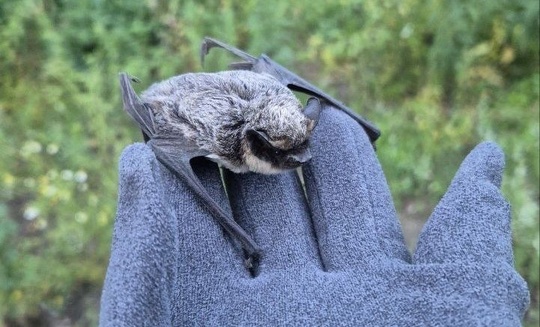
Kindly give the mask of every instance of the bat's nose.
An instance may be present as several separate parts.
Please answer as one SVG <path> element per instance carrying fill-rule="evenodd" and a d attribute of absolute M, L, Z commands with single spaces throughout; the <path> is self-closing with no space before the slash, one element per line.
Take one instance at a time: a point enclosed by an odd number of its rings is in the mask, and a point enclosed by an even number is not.
<path fill-rule="evenodd" d="M 309 161 L 312 157 L 311 153 L 310 153 L 309 149 L 306 149 L 306 150 L 298 154 L 291 155 L 291 158 L 295 161 L 301 164 L 303 164 Z"/>

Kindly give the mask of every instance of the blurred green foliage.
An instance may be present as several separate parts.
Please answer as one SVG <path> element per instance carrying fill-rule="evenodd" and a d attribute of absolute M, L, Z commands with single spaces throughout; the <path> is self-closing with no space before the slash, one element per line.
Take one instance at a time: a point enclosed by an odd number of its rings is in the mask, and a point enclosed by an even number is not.
<path fill-rule="evenodd" d="M 121 109 L 117 80 L 119 71 L 128 71 L 144 81 L 143 87 L 154 81 L 188 71 L 201 71 L 198 51 L 203 36 L 212 36 L 256 54 L 263 52 L 323 88 L 376 123 L 383 131 L 378 153 L 394 195 L 398 212 L 411 207 L 426 216 L 442 195 L 464 156 L 480 141 L 491 138 L 502 146 L 508 158 L 503 190 L 512 205 L 516 265 L 531 287 L 532 305 L 525 322 L 529 325 L 538 325 L 539 275 L 539 2 L 534 0 L 464 1 L 379 0 L 301 1 L 265 3 L 254 0 L 189 1 L 0 0 L 0 149 L 2 153 L 0 179 L 0 326 L 23 326 L 64 322 L 81 326 L 97 324 L 99 294 L 105 272 L 116 205 L 117 161 L 122 148 L 141 137 Z M 223 69 L 231 57 L 211 54 L 206 69 Z"/>

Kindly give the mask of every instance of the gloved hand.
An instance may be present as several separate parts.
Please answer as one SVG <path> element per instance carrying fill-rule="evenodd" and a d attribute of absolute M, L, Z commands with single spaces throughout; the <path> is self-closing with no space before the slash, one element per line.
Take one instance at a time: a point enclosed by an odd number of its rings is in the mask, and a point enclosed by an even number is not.
<path fill-rule="evenodd" d="M 216 165 L 205 161 L 197 163 L 196 171 L 210 193 L 225 208 L 231 208 L 233 215 L 264 250 L 257 272 L 253 276 L 244 268 L 241 252 L 187 187 L 160 164 L 147 146 L 139 144 L 128 147 L 121 158 L 119 201 L 110 261 L 102 297 L 100 324 L 104 326 L 518 326 L 528 304 L 529 295 L 526 284 L 513 267 L 509 207 L 499 191 L 504 161 L 502 151 L 493 143 L 482 143 L 465 159 L 451 185 L 421 233 L 415 254 L 411 258 L 407 252 L 385 178 L 368 138 L 358 124 L 337 110 L 324 110 L 312 141 L 313 160 L 304 168 L 307 201 L 299 179 L 292 173 L 271 176 L 225 173 L 229 204 Z"/>

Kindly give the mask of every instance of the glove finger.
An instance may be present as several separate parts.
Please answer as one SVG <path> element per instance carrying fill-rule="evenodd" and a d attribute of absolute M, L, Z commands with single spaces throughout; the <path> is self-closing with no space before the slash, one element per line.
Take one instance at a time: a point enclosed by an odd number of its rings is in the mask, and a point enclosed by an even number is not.
<path fill-rule="evenodd" d="M 466 158 L 461 165 L 448 190 L 435 209 L 420 235 L 416 251 L 414 255 L 414 262 L 421 263 L 437 263 L 461 261 L 472 261 L 481 262 L 499 260 L 512 264 L 512 256 L 510 218 L 510 208 L 500 191 L 501 180 L 504 167 L 504 155 L 501 149 L 494 143 L 486 142 L 477 146 Z"/>
<path fill-rule="evenodd" d="M 368 261 L 392 258 L 400 260 L 410 260 L 405 246 L 401 230 L 386 180 L 369 139 L 359 124 L 341 111 L 328 107 L 322 111 L 320 121 L 312 138 L 311 147 L 313 158 L 304 170 L 307 191 L 323 264 L 327 270 L 346 269 L 352 266 L 363 266 Z"/>
<path fill-rule="evenodd" d="M 111 253 L 102 295 L 102 303 L 101 318 L 105 317 L 109 321 L 114 321 L 116 312 L 123 312 L 129 320 L 132 315 L 140 320 L 147 317 L 138 317 L 138 312 L 125 305 L 125 298 L 131 298 L 135 302 L 165 305 L 160 289 L 156 288 L 153 283 L 147 283 L 150 278 L 163 281 L 163 288 L 170 287 L 169 280 L 165 277 L 172 274 L 176 269 L 171 261 L 163 260 L 167 254 L 175 252 L 175 243 L 172 231 L 174 225 L 172 219 L 165 219 L 161 211 L 163 200 L 159 186 L 154 175 L 159 168 L 151 150 L 146 145 L 136 144 L 126 148 L 123 152 L 119 164 L 119 184 L 118 203 L 112 240 Z M 147 320 L 153 319 L 157 322 L 162 317 L 152 317 Z"/>
<path fill-rule="evenodd" d="M 201 253 L 200 258 L 202 260 L 209 256 L 215 259 L 208 263 L 214 266 L 214 271 L 219 272 L 228 269 L 238 276 L 251 277 L 250 272 L 246 270 L 244 253 L 239 242 L 231 237 L 216 220 L 203 205 L 198 211 L 205 213 L 205 219 L 201 219 L 197 217 L 199 221 L 193 230 L 200 242 L 197 246 L 205 246 L 209 248 L 204 251 L 208 254 Z M 192 159 L 192 166 L 195 173 L 199 178 L 210 196 L 229 216 L 234 218 L 223 183 L 220 171 L 217 164 L 202 158 Z M 197 198 L 199 206 L 202 204 L 201 199 Z M 190 213 L 192 209 L 188 208 L 185 212 Z M 193 252 L 189 254 L 197 259 Z M 220 261 L 220 264 L 216 264 L 215 260 Z M 203 271 L 209 271 L 202 267 Z M 196 251 L 201 249 L 193 248 Z M 193 245 L 194 240 L 190 240 Z"/>
<path fill-rule="evenodd" d="M 130 325 L 144 321 L 151 325 L 161 325 L 167 320 L 166 316 L 152 315 L 139 308 L 168 307 L 171 291 L 175 289 L 177 281 L 188 284 L 198 283 L 209 284 L 203 280 L 209 276 L 228 276 L 248 273 L 242 266 L 241 252 L 233 249 L 232 244 L 223 234 L 222 230 L 194 196 L 183 181 L 178 180 L 174 175 L 158 162 L 154 154 L 147 145 L 137 144 L 126 148 L 121 156 L 119 167 L 120 171 L 118 205 L 114 228 L 110 259 L 102 296 L 102 320 L 113 321 L 119 320 L 126 321 Z M 215 167 L 197 169 L 202 177 L 219 186 L 219 176 Z M 225 196 L 217 188 L 208 190 L 222 204 L 228 202 L 221 199 Z M 118 318 L 117 312 L 123 312 L 122 316 Z"/>
<path fill-rule="evenodd" d="M 278 270 L 291 269 L 306 269 L 306 267 L 320 268 L 320 262 L 309 215 L 309 211 L 301 184 L 297 175 L 294 171 L 275 175 L 264 175 L 251 173 L 243 174 L 236 174 L 226 171 L 224 175 L 234 217 L 239 223 L 255 240 L 262 249 L 262 255 L 257 274 L 263 274 Z"/>
<path fill-rule="evenodd" d="M 248 274 L 243 265 L 243 254 L 238 245 L 234 242 L 210 213 L 201 198 L 196 195 L 185 182 L 174 175 L 158 161 L 152 151 L 146 146 L 140 145 L 137 152 L 130 153 L 131 159 L 140 171 L 139 176 L 141 187 L 152 187 L 161 199 L 159 209 L 165 217 L 158 216 L 145 218 L 149 222 L 153 219 L 160 219 L 167 220 L 167 233 L 172 233 L 176 248 L 174 253 L 182 263 L 180 268 L 186 272 L 199 270 L 206 271 L 231 271 L 241 274 Z M 230 214 L 230 209 L 217 165 L 204 159 L 195 159 L 192 163 L 193 169 L 210 195 L 224 210 Z M 144 199 L 140 199 L 144 205 Z M 169 252 L 167 256 L 173 255 Z"/>

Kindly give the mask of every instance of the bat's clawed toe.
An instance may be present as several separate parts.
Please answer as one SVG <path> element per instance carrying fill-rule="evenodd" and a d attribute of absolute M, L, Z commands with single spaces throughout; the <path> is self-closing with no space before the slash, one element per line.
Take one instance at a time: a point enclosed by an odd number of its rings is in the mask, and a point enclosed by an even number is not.
<path fill-rule="evenodd" d="M 247 269 L 251 271 L 253 271 L 257 269 L 259 264 L 260 256 L 259 252 L 256 252 L 249 254 L 245 260 L 244 259 L 244 264 Z"/>
<path fill-rule="evenodd" d="M 256 63 L 257 58 L 241 50 L 219 41 L 205 36 L 201 45 L 201 61 L 204 65 L 204 60 L 205 56 L 209 53 L 210 49 L 214 47 L 222 48 L 245 60 L 248 62 Z"/>

